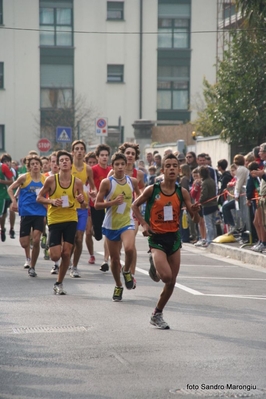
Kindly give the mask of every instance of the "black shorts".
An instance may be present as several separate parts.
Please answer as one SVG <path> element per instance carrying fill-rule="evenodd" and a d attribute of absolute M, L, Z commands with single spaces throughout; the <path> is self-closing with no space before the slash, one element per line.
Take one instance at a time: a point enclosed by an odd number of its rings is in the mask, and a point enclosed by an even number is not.
<path fill-rule="evenodd" d="M 67 242 L 73 245 L 74 245 L 75 236 L 77 228 L 77 223 L 76 221 L 72 221 L 70 222 L 64 222 L 60 223 L 52 224 L 48 226 L 49 230 L 49 247 L 57 246 L 62 244 L 62 242 Z"/>
<path fill-rule="evenodd" d="M 181 243 L 181 239 L 180 232 L 178 231 L 176 232 L 170 232 L 163 234 L 152 234 L 154 235 L 148 237 L 148 240 L 150 248 L 155 248 L 160 250 L 166 253 L 167 256 L 170 256 L 182 247 Z"/>
<path fill-rule="evenodd" d="M 105 215 L 105 210 L 97 210 L 93 207 L 91 207 L 91 216 L 94 234 L 95 239 L 99 242 L 102 238 L 102 228 L 103 222 Z"/>
<path fill-rule="evenodd" d="M 20 237 L 30 236 L 31 229 L 41 231 L 42 233 L 44 226 L 44 216 L 23 216 L 21 217 L 20 226 Z"/>

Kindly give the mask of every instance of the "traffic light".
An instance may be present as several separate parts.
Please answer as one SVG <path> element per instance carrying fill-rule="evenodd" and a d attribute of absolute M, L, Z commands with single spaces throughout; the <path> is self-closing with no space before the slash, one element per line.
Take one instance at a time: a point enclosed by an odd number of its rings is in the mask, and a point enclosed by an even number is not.
<path fill-rule="evenodd" d="M 191 135 L 192 135 L 192 139 L 195 140 L 197 139 L 197 135 L 196 131 L 193 131 Z"/>

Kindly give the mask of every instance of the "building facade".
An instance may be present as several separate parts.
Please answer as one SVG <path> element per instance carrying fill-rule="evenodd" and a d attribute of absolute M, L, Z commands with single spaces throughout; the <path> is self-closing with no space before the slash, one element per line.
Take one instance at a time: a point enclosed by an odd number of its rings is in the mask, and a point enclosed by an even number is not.
<path fill-rule="evenodd" d="M 116 1 L 94 0 L 0 0 L 0 152 L 9 152 L 14 159 L 20 159 L 33 149 L 37 150 L 37 143 L 42 138 L 48 138 L 55 150 L 63 144 L 57 143 L 56 126 L 72 127 L 71 139 L 82 138 L 89 145 L 99 142 L 100 138 L 95 136 L 95 118 L 106 117 L 110 127 L 121 129 L 120 140 L 135 140 L 132 124 L 137 120 L 161 121 L 165 123 L 193 121 L 197 115 L 196 98 L 202 95 L 202 85 L 203 77 L 214 83 L 216 75 L 217 37 L 217 2 L 212 0 L 124 0 Z"/>

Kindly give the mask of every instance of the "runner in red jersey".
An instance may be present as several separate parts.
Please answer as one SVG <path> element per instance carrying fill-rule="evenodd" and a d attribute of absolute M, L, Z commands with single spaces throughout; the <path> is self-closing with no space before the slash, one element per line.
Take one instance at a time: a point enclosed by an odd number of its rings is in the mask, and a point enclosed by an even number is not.
<path fill-rule="evenodd" d="M 94 184 L 98 192 L 100 184 L 103 179 L 105 179 L 112 168 L 111 166 L 108 166 L 108 161 L 110 154 L 111 150 L 109 146 L 105 144 L 99 144 L 96 149 L 95 152 L 98 162 L 98 164 L 92 167 Z M 95 240 L 100 241 L 102 238 L 102 226 L 105 215 L 105 210 L 103 209 L 97 210 L 95 209 L 93 201 L 90 201 L 91 213 L 92 222 Z M 105 272 L 109 270 L 108 260 L 109 258 L 109 254 L 107 246 L 104 239 L 104 261 L 100 268 L 101 271 Z"/>

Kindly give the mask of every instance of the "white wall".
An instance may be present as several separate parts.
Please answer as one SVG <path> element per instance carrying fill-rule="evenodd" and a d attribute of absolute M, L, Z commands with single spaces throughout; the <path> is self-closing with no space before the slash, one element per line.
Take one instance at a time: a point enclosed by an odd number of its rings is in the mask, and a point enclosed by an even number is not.
<path fill-rule="evenodd" d="M 217 0 L 192 0 L 191 39 L 191 47 L 192 51 L 191 56 L 191 88 L 190 86 L 191 94 L 191 107 L 192 111 L 191 118 L 192 123 L 197 117 L 197 111 L 195 108 L 195 100 L 199 95 L 203 100 L 203 86 L 202 82 L 204 77 L 211 83 L 215 83 L 216 77 L 216 69 L 215 65 L 216 61 L 217 19 L 216 17 L 217 13 Z"/>
<path fill-rule="evenodd" d="M 23 157 L 32 149 L 37 150 L 36 144 L 38 140 L 38 127 L 35 122 L 35 118 L 39 119 L 39 34 L 38 30 L 39 26 L 39 6 L 38 1 L 26 0 L 4 0 L 3 5 L 4 25 L 0 30 L 0 59 L 4 64 L 4 90 L 0 90 L 0 124 L 5 125 L 5 149 L 14 159 L 18 160 Z M 18 31 L 13 28 L 20 28 Z M 37 29 L 32 31 L 28 29 Z"/>
<path fill-rule="evenodd" d="M 106 0 L 79 0 L 78 7 L 74 8 L 75 27 L 80 31 L 92 31 L 101 33 L 75 34 L 74 44 L 75 48 L 75 86 L 76 92 L 86 96 L 90 105 L 94 108 L 98 116 L 108 117 L 108 125 L 117 125 L 119 116 L 121 116 L 121 122 L 124 127 L 125 137 L 134 137 L 132 123 L 139 118 L 139 38 L 140 18 L 139 1 L 125 1 L 124 15 L 125 21 L 106 21 Z M 157 35 L 143 35 L 143 42 L 143 119 L 155 119 L 156 111 L 157 52 Z M 145 0 L 143 10 L 143 31 L 157 31 L 157 3 L 152 0 Z M 124 64 L 124 84 L 107 83 L 107 64 Z"/>

